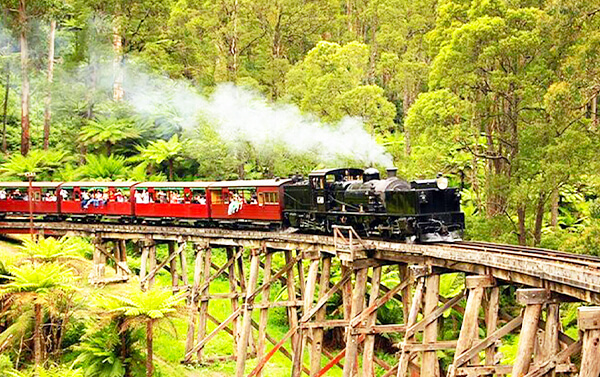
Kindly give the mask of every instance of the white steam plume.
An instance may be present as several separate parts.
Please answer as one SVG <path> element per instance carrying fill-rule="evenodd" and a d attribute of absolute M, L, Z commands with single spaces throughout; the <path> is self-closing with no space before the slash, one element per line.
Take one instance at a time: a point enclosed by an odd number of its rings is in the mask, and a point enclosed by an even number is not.
<path fill-rule="evenodd" d="M 181 118 L 177 121 L 185 128 L 193 127 L 197 122 L 200 113 L 209 118 L 223 139 L 229 141 L 240 141 L 249 143 L 258 150 L 264 150 L 272 147 L 275 143 L 284 145 L 293 152 L 316 152 L 323 163 L 333 164 L 348 160 L 353 160 L 368 165 L 392 166 L 391 156 L 364 130 L 362 119 L 346 117 L 336 124 L 324 124 L 315 117 L 301 113 L 297 106 L 288 104 L 272 103 L 257 93 L 242 89 L 231 84 L 220 84 L 209 98 L 198 93 L 187 83 L 149 75 L 136 71 L 128 70 L 125 80 L 125 94 L 128 101 L 143 115 L 152 115 L 165 108 L 173 108 Z"/>

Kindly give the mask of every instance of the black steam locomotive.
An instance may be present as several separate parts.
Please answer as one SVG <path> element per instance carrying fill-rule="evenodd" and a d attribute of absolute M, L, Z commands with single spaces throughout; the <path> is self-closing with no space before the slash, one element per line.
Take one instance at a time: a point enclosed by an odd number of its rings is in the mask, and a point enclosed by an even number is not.
<path fill-rule="evenodd" d="M 456 188 L 448 188 L 448 180 L 440 175 L 435 179 L 408 182 L 396 176 L 396 169 L 388 169 L 388 177 L 381 180 L 379 171 L 373 168 L 365 170 L 359 169 L 330 169 L 313 171 L 309 176 L 308 180 L 296 179 L 291 183 L 284 186 L 284 222 L 290 226 L 306 231 L 331 233 L 333 225 L 351 225 L 360 235 L 430 242 L 452 242 L 461 240 L 464 227 L 464 215 L 460 210 L 460 193 Z"/>

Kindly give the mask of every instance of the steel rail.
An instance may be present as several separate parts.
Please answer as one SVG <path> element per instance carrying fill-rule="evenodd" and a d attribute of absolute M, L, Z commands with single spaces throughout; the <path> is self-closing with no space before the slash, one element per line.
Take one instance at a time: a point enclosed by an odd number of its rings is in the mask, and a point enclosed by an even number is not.
<path fill-rule="evenodd" d="M 600 267 L 600 257 L 589 255 L 578 254 L 533 247 L 514 245 L 487 243 L 489 242 L 469 241 L 459 242 L 461 243 L 450 244 L 450 245 L 473 250 L 477 250 L 501 253 L 512 255 L 533 257 L 532 256 L 542 259 L 581 265 Z"/>

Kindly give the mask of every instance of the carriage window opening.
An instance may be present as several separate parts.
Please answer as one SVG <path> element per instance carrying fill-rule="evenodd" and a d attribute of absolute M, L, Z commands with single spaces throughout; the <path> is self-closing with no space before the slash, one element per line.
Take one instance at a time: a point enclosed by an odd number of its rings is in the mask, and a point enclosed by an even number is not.
<path fill-rule="evenodd" d="M 203 189 L 194 189 L 191 191 L 192 197 L 192 203 L 195 204 L 200 204 L 205 205 L 206 203 L 206 191 Z"/>
<path fill-rule="evenodd" d="M 156 203 L 164 204 L 169 202 L 168 190 L 163 188 L 156 188 L 154 194 Z"/>
<path fill-rule="evenodd" d="M 49 202 L 56 202 L 57 200 L 55 193 L 55 190 L 50 188 L 42 188 L 40 192 L 40 197 L 42 201 Z"/>
<path fill-rule="evenodd" d="M 114 192 L 111 196 L 112 196 L 111 201 L 114 201 L 120 203 L 129 201 L 129 191 L 125 188 L 116 188 Z"/>
<path fill-rule="evenodd" d="M 70 201 L 79 200 L 79 193 L 75 193 L 73 188 L 64 188 L 64 187 L 60 189 L 59 194 L 61 198 L 62 201 Z"/>
<path fill-rule="evenodd" d="M 261 192 L 263 193 L 259 193 L 259 200 L 258 198 L 259 205 L 270 204 L 278 204 L 278 193 L 276 192 Z"/>
<path fill-rule="evenodd" d="M 326 182 L 329 183 L 334 183 L 336 181 L 336 177 L 333 175 L 327 175 L 326 178 Z"/>
<path fill-rule="evenodd" d="M 242 189 L 236 189 L 230 191 L 230 198 L 233 200 L 239 201 L 243 204 L 258 204 L 258 197 L 256 192 L 256 188 L 244 188 Z"/>
<path fill-rule="evenodd" d="M 223 204 L 224 202 L 221 190 L 211 190 L 211 200 L 212 204 Z"/>
<path fill-rule="evenodd" d="M 171 189 L 168 194 L 169 203 L 172 204 L 180 204 L 184 203 L 184 194 L 183 189 Z"/>
<path fill-rule="evenodd" d="M 153 203 L 154 202 L 152 199 L 150 194 L 148 190 L 143 188 L 142 188 L 135 190 L 135 201 L 136 203 L 145 204 Z"/>

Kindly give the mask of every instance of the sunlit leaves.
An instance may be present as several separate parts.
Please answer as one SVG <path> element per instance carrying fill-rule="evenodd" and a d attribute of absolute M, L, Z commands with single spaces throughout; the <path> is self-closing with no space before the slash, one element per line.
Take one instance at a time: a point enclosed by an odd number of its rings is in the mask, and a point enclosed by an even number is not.
<path fill-rule="evenodd" d="M 27 156 L 23 156 L 20 154 L 13 154 L 0 168 L 3 177 L 18 180 L 25 180 L 25 173 L 33 172 L 37 174 L 36 180 L 49 180 L 52 173 L 57 170 L 63 167 L 68 159 L 66 151 L 58 150 L 31 150 Z"/>

